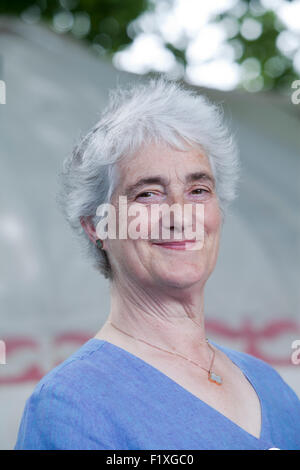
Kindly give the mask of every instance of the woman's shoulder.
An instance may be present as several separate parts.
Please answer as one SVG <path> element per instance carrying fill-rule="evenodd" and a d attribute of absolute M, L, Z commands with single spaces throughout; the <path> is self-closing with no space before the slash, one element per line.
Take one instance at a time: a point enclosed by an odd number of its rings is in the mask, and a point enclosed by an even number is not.
<path fill-rule="evenodd" d="M 110 387 L 106 372 L 110 366 L 105 359 L 107 358 L 101 352 L 105 341 L 90 339 L 69 357 L 45 375 L 35 386 L 26 402 L 20 425 L 15 449 L 92 448 L 101 448 L 101 442 L 96 443 L 88 438 L 90 431 L 89 427 L 99 427 L 98 419 L 104 419 L 105 411 L 109 404 L 109 392 Z M 106 442 L 104 448 L 110 448 L 110 443 Z"/>
<path fill-rule="evenodd" d="M 76 383 L 80 384 L 82 390 L 83 385 L 87 386 L 93 379 L 99 381 L 99 375 L 105 376 L 105 371 L 111 368 L 111 364 L 108 364 L 109 357 L 105 354 L 104 341 L 99 339 L 92 338 L 88 340 L 80 347 L 62 362 L 45 374 L 35 386 L 33 393 L 38 393 L 42 390 L 46 390 L 54 386 L 66 387 L 71 386 L 72 388 L 76 387 Z"/>
<path fill-rule="evenodd" d="M 294 391 L 285 381 L 278 371 L 268 363 L 262 359 L 248 353 L 222 346 L 212 341 L 210 342 L 222 351 L 245 372 L 255 380 L 264 386 L 267 391 L 268 389 L 275 399 L 275 395 L 280 398 L 284 397 L 296 404 L 300 408 L 300 399 Z"/>

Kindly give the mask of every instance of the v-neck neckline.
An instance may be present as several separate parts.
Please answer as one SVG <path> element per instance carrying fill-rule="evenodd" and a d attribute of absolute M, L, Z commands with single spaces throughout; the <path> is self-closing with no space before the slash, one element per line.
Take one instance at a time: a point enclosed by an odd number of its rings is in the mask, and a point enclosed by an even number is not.
<path fill-rule="evenodd" d="M 242 427 L 212 406 L 192 393 L 177 382 L 161 371 L 159 369 L 123 348 L 105 340 L 96 337 L 90 339 L 107 345 L 111 349 L 115 349 L 135 362 L 140 363 L 143 368 L 149 370 L 153 373 L 158 374 L 163 380 L 168 381 L 171 385 L 185 394 L 186 394 L 196 402 L 194 403 L 199 403 L 203 407 L 207 407 L 211 412 L 216 414 L 219 418 L 224 420 L 235 428 L 246 435 L 257 443 L 261 443 L 269 441 L 268 437 L 266 436 L 267 432 L 267 416 L 264 402 L 261 398 L 259 391 L 259 388 L 253 376 L 250 377 L 249 372 L 241 365 L 240 361 L 236 360 L 228 349 L 218 345 L 213 341 L 209 340 L 209 342 L 224 353 L 241 371 L 252 387 L 258 398 L 260 405 L 261 425 L 259 438 L 247 431 Z"/>

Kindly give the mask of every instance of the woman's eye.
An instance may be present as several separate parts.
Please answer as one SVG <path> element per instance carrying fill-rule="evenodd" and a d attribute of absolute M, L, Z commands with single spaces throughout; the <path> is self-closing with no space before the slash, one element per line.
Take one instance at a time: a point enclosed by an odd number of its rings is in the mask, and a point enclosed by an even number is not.
<path fill-rule="evenodd" d="M 147 198 L 153 194 L 154 194 L 154 193 L 150 191 L 146 191 L 142 193 L 137 196 L 137 198 L 141 197 L 143 198 Z"/>
<path fill-rule="evenodd" d="M 192 193 L 200 194 L 200 195 L 204 193 L 206 193 L 210 192 L 202 188 L 197 188 L 193 190 L 192 189 Z"/>
<path fill-rule="evenodd" d="M 147 199 L 156 197 L 160 196 L 158 194 L 152 191 L 144 191 L 136 196 L 136 199 L 142 198 L 143 199 Z M 196 188 L 190 192 L 192 193 L 190 194 L 197 196 L 197 195 L 202 196 L 206 196 L 209 192 L 209 191 L 203 188 Z"/>

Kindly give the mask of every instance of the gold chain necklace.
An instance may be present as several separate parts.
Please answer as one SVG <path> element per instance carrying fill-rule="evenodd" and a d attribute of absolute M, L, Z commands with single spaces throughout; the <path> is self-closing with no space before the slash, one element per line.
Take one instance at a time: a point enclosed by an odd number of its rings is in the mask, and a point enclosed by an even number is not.
<path fill-rule="evenodd" d="M 160 350 L 180 357 L 187 360 L 201 368 L 207 372 L 208 372 L 208 379 L 209 381 L 218 385 L 221 385 L 223 381 L 222 380 L 221 376 L 213 372 L 212 369 L 214 362 L 215 356 L 215 352 L 214 350 L 209 343 L 207 337 L 206 340 L 205 340 L 208 346 L 211 350 L 213 354 L 211 362 L 209 369 L 207 369 L 202 366 L 196 362 L 184 356 L 179 353 L 175 353 L 154 345 L 153 345 L 146 341 L 142 339 L 134 337 L 134 336 L 127 333 L 116 326 L 110 321 L 108 321 L 112 326 L 126 335 L 129 336 L 138 341 L 144 342 L 146 344 Z"/>

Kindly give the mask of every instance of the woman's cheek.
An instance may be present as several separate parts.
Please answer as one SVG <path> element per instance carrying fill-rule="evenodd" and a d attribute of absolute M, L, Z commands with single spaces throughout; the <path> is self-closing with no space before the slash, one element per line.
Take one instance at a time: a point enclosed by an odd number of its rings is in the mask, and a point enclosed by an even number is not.
<path fill-rule="evenodd" d="M 210 204 L 205 205 L 204 210 L 204 229 L 205 233 L 212 233 L 217 232 L 220 227 L 221 223 L 221 214 L 218 203 L 214 201 Z"/>

